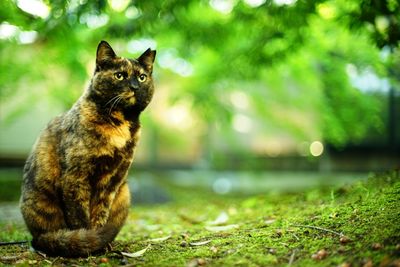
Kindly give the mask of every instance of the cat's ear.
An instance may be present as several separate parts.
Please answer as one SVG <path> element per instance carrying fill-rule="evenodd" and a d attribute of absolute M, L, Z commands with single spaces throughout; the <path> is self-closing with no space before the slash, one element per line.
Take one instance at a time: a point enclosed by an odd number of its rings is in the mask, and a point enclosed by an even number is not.
<path fill-rule="evenodd" d="M 138 59 L 139 63 L 140 63 L 145 67 L 147 71 L 152 72 L 153 65 L 155 58 L 156 54 L 156 50 L 151 50 L 149 47 Z"/>
<path fill-rule="evenodd" d="M 97 50 L 96 59 L 96 67 L 99 68 L 101 67 L 108 62 L 117 57 L 115 53 L 109 44 L 105 41 L 101 41 L 98 46 Z"/>

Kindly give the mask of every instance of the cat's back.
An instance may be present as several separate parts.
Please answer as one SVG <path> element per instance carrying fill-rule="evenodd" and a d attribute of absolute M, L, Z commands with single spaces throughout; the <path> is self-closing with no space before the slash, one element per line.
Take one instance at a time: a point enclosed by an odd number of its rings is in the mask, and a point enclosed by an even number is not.
<path fill-rule="evenodd" d="M 61 172 L 60 161 L 61 156 L 59 146 L 62 140 L 66 138 L 66 134 L 74 127 L 71 123 L 71 114 L 67 112 L 53 118 L 40 133 L 26 162 L 24 168 L 24 172 L 23 179 L 26 184 L 31 184 L 39 182 L 42 180 L 46 180 L 42 182 L 48 182 L 59 177 Z"/>

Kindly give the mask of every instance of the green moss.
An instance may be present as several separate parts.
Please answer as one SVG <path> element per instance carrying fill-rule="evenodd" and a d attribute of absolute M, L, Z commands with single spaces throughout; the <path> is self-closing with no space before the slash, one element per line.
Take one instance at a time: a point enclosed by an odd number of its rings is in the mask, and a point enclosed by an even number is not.
<path fill-rule="evenodd" d="M 389 265 L 400 258 L 400 179 L 398 171 L 388 174 L 376 176 L 365 182 L 334 188 L 320 188 L 298 193 L 267 194 L 255 196 L 216 196 L 203 190 L 175 188 L 169 188 L 175 197 L 175 201 L 167 204 L 148 206 L 134 206 L 127 223 L 114 243 L 113 251 L 100 255 L 83 259 L 46 258 L 26 250 L 22 257 L 10 264 L 27 265 L 33 262 L 45 266 L 53 263 L 69 265 L 77 264 L 87 266 L 95 265 L 108 266 L 131 264 L 138 266 L 286 266 L 290 263 L 293 266 L 337 266 L 346 263 L 358 266 L 370 261 L 375 265 Z M 23 227 L 11 226 L 1 226 L 0 238 L 7 241 L 25 239 L 29 236 Z M 121 256 L 120 251 L 132 253 L 143 249 L 152 244 L 141 257 L 132 258 Z M 224 218 L 219 226 L 228 228 L 222 231 L 214 231 L 222 228 L 210 225 L 222 214 Z M 0 253 L 0 261 L 10 255 L 20 255 L 9 251 Z M 155 239 L 165 236 L 165 240 Z M 202 241 L 211 242 L 198 245 Z"/>
<path fill-rule="evenodd" d="M 21 180 L 22 174 L 20 169 L 0 169 L 0 202 L 14 201 L 18 201 L 20 193 L 21 187 Z"/>

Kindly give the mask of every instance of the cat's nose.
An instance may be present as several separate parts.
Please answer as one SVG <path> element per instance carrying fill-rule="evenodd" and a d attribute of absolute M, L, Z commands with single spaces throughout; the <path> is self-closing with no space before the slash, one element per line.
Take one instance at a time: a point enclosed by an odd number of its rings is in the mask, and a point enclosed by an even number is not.
<path fill-rule="evenodd" d="M 131 79 L 130 82 L 130 86 L 132 90 L 135 90 L 139 88 L 139 84 L 137 80 L 138 79 Z"/>

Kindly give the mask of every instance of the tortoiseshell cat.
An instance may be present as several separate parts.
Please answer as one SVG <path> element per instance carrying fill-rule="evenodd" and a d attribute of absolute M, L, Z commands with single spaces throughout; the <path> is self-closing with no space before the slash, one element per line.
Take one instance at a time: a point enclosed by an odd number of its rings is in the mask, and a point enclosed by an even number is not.
<path fill-rule="evenodd" d="M 118 57 L 107 42 L 103 41 L 97 47 L 96 68 L 89 87 L 70 110 L 52 120 L 41 134 L 25 164 L 20 205 L 24 220 L 33 237 L 32 247 L 48 254 L 69 257 L 85 256 L 101 250 L 114 239 L 125 222 L 130 204 L 130 195 L 127 183 L 127 173 L 133 159 L 133 153 L 139 138 L 140 128 L 139 116 L 149 103 L 154 91 L 152 72 L 156 51 L 148 49 L 137 60 Z"/>

